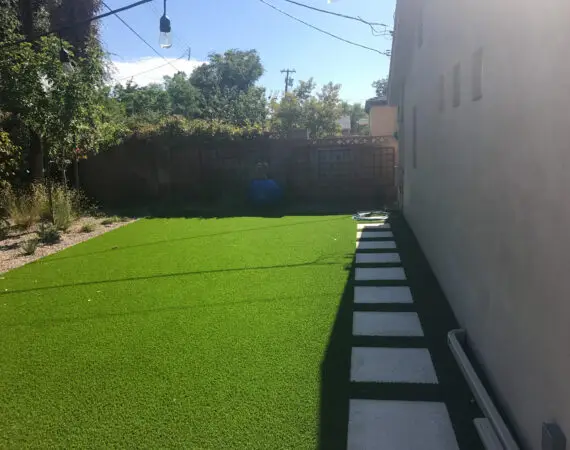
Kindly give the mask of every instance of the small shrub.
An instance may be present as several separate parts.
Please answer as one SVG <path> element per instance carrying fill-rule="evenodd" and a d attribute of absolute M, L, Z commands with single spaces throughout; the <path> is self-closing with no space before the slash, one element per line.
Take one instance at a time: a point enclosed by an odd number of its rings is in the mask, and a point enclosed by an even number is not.
<path fill-rule="evenodd" d="M 80 232 L 84 233 L 88 233 L 93 232 L 96 228 L 96 224 L 93 222 L 90 222 L 86 223 L 80 228 Z"/>
<path fill-rule="evenodd" d="M 110 225 L 122 221 L 121 217 L 117 216 L 112 216 L 108 217 L 101 222 L 102 225 Z"/>
<path fill-rule="evenodd" d="M 39 239 L 41 242 L 49 245 L 57 243 L 61 240 L 61 236 L 59 231 L 54 225 L 42 223 L 39 228 L 38 232 L 37 232 Z"/>
<path fill-rule="evenodd" d="M 32 238 L 22 243 L 21 246 L 22 253 L 27 256 L 32 255 L 35 253 L 39 243 L 39 239 L 35 238 Z"/>

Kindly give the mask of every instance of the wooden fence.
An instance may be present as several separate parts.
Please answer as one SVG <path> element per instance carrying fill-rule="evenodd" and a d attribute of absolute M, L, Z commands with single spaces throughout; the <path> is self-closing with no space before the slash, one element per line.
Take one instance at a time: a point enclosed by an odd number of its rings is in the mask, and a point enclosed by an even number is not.
<path fill-rule="evenodd" d="M 395 169 L 397 162 L 396 145 L 392 137 L 337 137 L 318 140 L 287 140 L 264 138 L 249 140 L 226 141 L 221 144 L 207 143 L 198 146 L 193 138 L 175 138 L 166 146 L 157 144 L 152 141 L 135 140 L 82 162 L 80 166 L 81 184 L 86 193 L 108 205 L 123 205 L 172 200 L 213 200 L 232 197 L 244 199 L 249 181 L 259 175 L 259 165 L 267 166 L 267 175 L 275 180 L 283 187 L 286 197 L 292 202 L 336 202 L 374 205 L 379 207 L 396 202 Z"/>

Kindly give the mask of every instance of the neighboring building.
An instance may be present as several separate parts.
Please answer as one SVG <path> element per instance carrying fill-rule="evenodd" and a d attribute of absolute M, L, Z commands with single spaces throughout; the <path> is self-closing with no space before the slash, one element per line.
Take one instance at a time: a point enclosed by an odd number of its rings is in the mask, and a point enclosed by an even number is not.
<path fill-rule="evenodd" d="M 397 131 L 397 108 L 393 106 L 388 106 L 388 101 L 384 98 L 374 98 L 366 101 L 365 110 L 369 116 L 369 120 L 370 136 L 391 136 Z"/>
<path fill-rule="evenodd" d="M 570 0 L 545 0 L 540 3 L 523 0 L 397 0 L 389 88 L 389 105 L 398 105 L 400 160 L 403 176 L 403 211 L 425 252 L 462 326 L 467 330 L 472 348 L 525 448 L 541 449 L 541 424 L 546 421 L 556 422 L 570 438 L 570 284 L 567 279 L 570 261 L 570 60 L 567 56 L 570 39 Z"/>

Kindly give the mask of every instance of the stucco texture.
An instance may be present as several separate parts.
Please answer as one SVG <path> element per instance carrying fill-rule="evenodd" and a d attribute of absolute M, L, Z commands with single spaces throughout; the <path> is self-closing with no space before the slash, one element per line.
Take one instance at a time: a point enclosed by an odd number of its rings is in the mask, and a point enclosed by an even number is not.
<path fill-rule="evenodd" d="M 567 274 L 570 264 L 570 63 L 567 56 L 570 39 L 570 3 L 566 0 L 545 0 L 539 4 L 526 0 L 486 0 L 466 2 L 400 0 L 397 7 L 389 101 L 401 107 L 400 140 L 400 162 L 404 172 L 404 213 L 415 232 L 459 320 L 467 330 L 473 348 L 525 449 L 540 449 L 542 421 L 556 421 L 570 438 L 570 282 Z M 474 102 L 472 87 L 474 53 L 483 48 L 482 98 Z M 460 63 L 460 105 L 453 107 L 453 67 Z M 423 40 L 418 37 L 420 19 L 423 23 Z M 443 103 L 439 87 L 444 76 Z"/>

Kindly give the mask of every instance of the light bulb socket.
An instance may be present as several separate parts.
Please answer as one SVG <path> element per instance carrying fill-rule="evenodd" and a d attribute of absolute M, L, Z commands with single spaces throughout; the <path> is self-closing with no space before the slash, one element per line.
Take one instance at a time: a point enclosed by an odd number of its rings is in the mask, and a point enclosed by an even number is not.
<path fill-rule="evenodd" d="M 171 31 L 171 22 L 167 15 L 163 15 L 160 19 L 160 32 L 163 33 L 170 33 Z"/>

